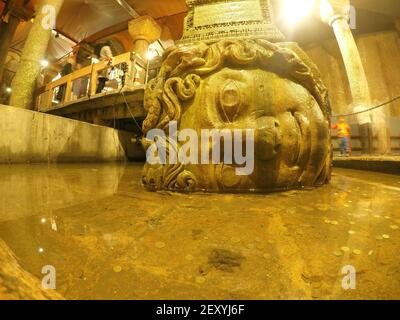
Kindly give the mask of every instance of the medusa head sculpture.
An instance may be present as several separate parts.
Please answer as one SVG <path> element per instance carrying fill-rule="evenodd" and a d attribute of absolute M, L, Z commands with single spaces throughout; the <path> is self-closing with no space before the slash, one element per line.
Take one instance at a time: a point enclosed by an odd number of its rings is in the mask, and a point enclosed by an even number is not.
<path fill-rule="evenodd" d="M 228 192 L 263 192 L 320 186 L 328 182 L 331 174 L 330 112 L 327 92 L 316 67 L 295 43 L 274 43 L 260 39 L 245 39 L 222 40 L 209 43 L 201 42 L 172 48 L 166 55 L 159 75 L 149 83 L 145 93 L 145 108 L 148 114 L 143 124 L 144 137 L 143 142 L 149 156 L 161 156 L 160 148 L 165 147 L 164 161 L 146 163 L 143 174 L 143 185 L 152 190 Z M 175 123 L 178 132 L 185 132 L 180 139 L 174 139 L 167 134 L 171 123 Z M 190 148 L 183 148 L 183 154 L 192 153 L 184 160 L 178 156 L 171 157 L 171 153 L 181 149 L 184 144 L 190 144 Z M 235 147 L 240 147 L 239 152 L 251 165 L 236 161 Z M 251 169 L 244 173 L 237 170 L 246 166 Z M 197 137 L 202 141 L 188 141 Z M 204 135 L 205 129 L 213 134 Z M 231 135 L 229 140 L 229 132 L 240 133 Z"/>

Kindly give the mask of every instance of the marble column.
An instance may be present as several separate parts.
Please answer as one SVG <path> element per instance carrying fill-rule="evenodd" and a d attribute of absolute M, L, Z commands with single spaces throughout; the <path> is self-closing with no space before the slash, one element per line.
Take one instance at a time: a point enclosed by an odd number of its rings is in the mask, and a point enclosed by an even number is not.
<path fill-rule="evenodd" d="M 355 40 L 348 22 L 349 20 L 350 0 L 321 0 L 321 19 L 332 27 L 342 55 L 349 83 L 353 101 L 353 106 L 355 109 L 350 111 L 358 112 L 361 109 L 366 109 L 372 106 L 370 90 L 361 57 Z M 388 132 L 385 119 L 380 119 L 375 112 L 372 123 L 373 130 L 377 138 L 375 148 L 378 153 L 387 153 L 390 148 L 388 144 Z"/>
<path fill-rule="evenodd" d="M 150 44 L 158 40 L 161 36 L 162 29 L 152 17 L 148 16 L 143 16 L 129 22 L 129 32 L 133 40 L 134 44 L 134 51 L 142 57 L 146 62 L 147 58 L 147 54 Z"/>
<path fill-rule="evenodd" d="M 40 61 L 45 58 L 46 52 L 51 35 L 51 28 L 43 28 L 44 23 L 48 18 L 47 12 L 43 13 L 43 6 L 53 6 L 56 14 L 57 15 L 64 0 L 41 0 L 35 7 L 36 17 L 30 32 L 26 40 L 24 48 L 22 52 L 20 65 L 14 78 L 12 85 L 12 94 L 10 102 L 10 105 L 17 107 L 28 109 L 32 109 L 34 92 L 36 86 L 36 81 L 40 73 Z"/>

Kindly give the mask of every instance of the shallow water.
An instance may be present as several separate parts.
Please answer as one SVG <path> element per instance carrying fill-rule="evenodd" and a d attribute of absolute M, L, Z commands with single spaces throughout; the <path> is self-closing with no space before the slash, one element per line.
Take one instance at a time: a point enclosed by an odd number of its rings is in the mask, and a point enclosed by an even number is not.
<path fill-rule="evenodd" d="M 341 169 L 336 169 L 331 185 L 309 191 L 295 191 L 266 195 L 197 194 L 187 195 L 166 192 L 154 193 L 145 191 L 140 184 L 142 164 L 69 164 L 65 165 L 28 165 L 0 166 L 0 236 L 15 253 L 24 269 L 41 279 L 42 266 L 53 265 L 57 272 L 57 291 L 69 299 L 328 299 L 400 299 L 400 203 L 400 176 Z M 342 289 L 342 267 L 350 264 L 357 269 L 356 290 Z"/>

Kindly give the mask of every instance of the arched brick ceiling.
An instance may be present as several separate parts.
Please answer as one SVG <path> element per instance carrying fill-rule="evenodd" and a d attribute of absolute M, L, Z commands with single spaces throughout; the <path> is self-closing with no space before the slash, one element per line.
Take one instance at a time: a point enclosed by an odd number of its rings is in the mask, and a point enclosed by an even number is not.
<path fill-rule="evenodd" d="M 182 32 L 183 20 L 186 14 L 186 4 L 184 0 L 65 0 L 57 21 L 57 29 L 65 35 L 78 42 L 85 39 L 96 40 L 107 34 L 108 30 L 120 32 L 127 29 L 127 22 L 134 17 L 118 2 L 125 1 L 138 15 L 149 15 L 156 19 L 160 24 L 168 27 L 175 39 L 180 39 Z M 358 28 L 355 32 L 361 33 L 378 31 L 393 28 L 394 17 L 400 17 L 400 0 L 351 0 L 353 5 L 357 7 Z M 284 21 L 278 21 L 279 26 L 286 35 L 288 40 L 303 43 L 317 42 L 333 36 L 332 32 L 328 26 L 322 24 L 316 16 L 305 21 L 293 30 L 288 31 Z M 280 5 L 283 0 L 272 0 L 278 19 L 280 15 Z M 31 0 L 32 4 L 39 0 Z M 22 37 L 17 35 L 18 40 Z"/>

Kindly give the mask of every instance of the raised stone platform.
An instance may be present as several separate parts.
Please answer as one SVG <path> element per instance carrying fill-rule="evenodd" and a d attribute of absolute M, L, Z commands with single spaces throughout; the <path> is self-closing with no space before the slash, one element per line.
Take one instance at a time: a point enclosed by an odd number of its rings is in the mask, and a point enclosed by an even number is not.
<path fill-rule="evenodd" d="M 395 174 L 400 174 L 400 155 L 393 156 L 385 155 L 362 155 L 364 156 L 341 157 L 334 157 L 333 163 L 335 167 L 347 168 L 352 169 L 372 171 L 388 173 Z"/>
<path fill-rule="evenodd" d="M 0 163 L 29 163 L 52 162 L 106 162 L 144 159 L 144 152 L 141 147 L 136 145 L 133 140 L 134 134 L 130 132 L 116 130 L 108 127 L 104 127 L 66 118 L 8 106 L 0 105 Z"/>

